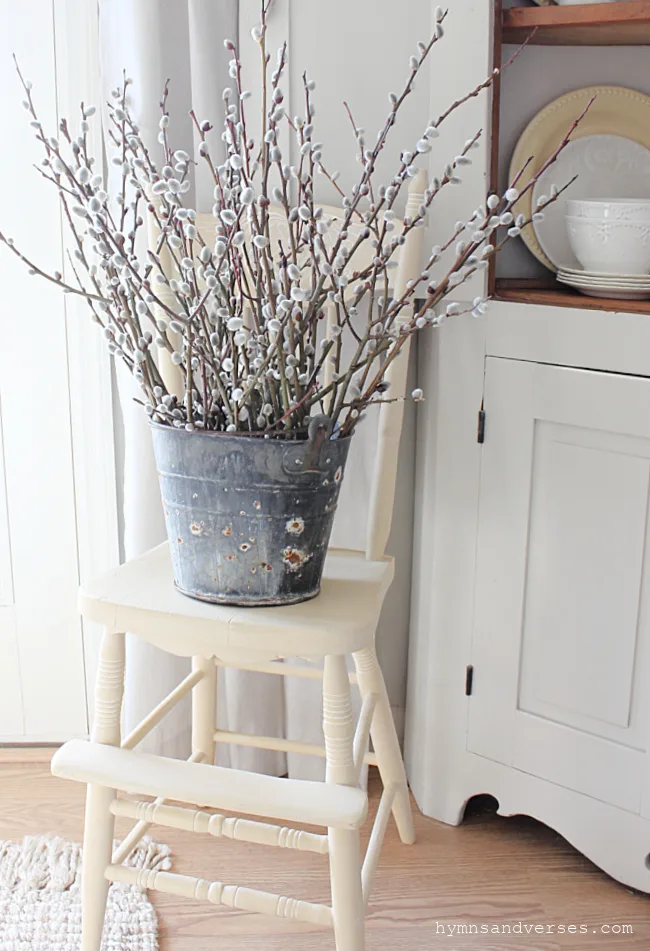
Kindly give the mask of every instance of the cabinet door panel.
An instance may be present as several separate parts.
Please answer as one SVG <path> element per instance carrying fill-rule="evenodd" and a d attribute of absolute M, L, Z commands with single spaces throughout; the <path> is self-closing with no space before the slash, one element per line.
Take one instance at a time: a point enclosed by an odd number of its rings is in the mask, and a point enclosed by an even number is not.
<path fill-rule="evenodd" d="M 470 705 L 468 749 L 634 812 L 641 810 L 647 755 L 650 712 L 643 683 L 648 671 L 648 512 L 650 473 L 650 380 L 496 359 L 489 359 L 486 378 L 487 434 L 482 463 L 473 656 L 476 686 Z"/>
<path fill-rule="evenodd" d="M 645 736 L 632 734 L 644 724 L 631 723 L 631 706 L 646 534 L 649 472 L 647 458 L 627 454 L 647 448 L 630 437 L 537 421 L 535 427 L 527 572 L 526 576 L 519 709 L 591 731 L 590 721 L 597 723 L 598 733 L 643 749 Z"/>

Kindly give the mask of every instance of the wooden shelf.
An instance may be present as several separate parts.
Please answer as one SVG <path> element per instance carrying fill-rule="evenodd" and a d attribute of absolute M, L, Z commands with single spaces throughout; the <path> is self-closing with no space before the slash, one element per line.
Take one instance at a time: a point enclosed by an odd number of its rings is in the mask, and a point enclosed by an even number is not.
<path fill-rule="evenodd" d="M 517 44 L 524 42 L 536 27 L 537 31 L 530 42 L 537 45 L 597 46 L 638 45 L 650 45 L 650 0 L 618 0 L 620 2 L 594 3 L 566 6 L 511 8 L 503 11 L 502 43 Z"/>
<path fill-rule="evenodd" d="M 502 62 L 501 44 L 521 44 L 534 34 L 530 41 L 533 45 L 598 46 L 650 45 L 650 0 L 620 0 L 613 2 L 555 6 L 516 7 L 502 9 L 502 0 L 495 0 L 494 63 Z M 551 274 L 545 279 L 495 279 L 493 259 L 489 280 L 490 296 L 496 300 L 552 307 L 560 307 L 607 312 L 650 315 L 650 299 L 640 301 L 590 297 L 555 281 Z M 491 176 L 493 191 L 498 188 L 499 120 L 500 116 L 500 83 L 498 78 L 495 82 L 492 109 L 492 153 Z"/>
<path fill-rule="evenodd" d="M 497 279 L 494 292 L 495 300 L 559 307 L 565 307 L 623 313 L 650 314 L 650 300 L 626 300 L 590 297 L 582 294 L 552 280 Z"/>

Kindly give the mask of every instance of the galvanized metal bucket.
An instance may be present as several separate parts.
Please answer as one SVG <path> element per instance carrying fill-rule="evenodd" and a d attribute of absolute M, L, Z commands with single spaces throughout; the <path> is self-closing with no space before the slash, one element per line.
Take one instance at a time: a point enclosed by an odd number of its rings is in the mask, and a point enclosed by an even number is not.
<path fill-rule="evenodd" d="M 351 438 L 330 439 L 331 422 L 326 416 L 313 419 L 303 439 L 279 439 L 179 429 L 152 423 L 153 440 L 176 586 L 185 595 L 214 603 L 253 606 L 292 604 L 315 597 L 319 592 L 324 563 Z"/>

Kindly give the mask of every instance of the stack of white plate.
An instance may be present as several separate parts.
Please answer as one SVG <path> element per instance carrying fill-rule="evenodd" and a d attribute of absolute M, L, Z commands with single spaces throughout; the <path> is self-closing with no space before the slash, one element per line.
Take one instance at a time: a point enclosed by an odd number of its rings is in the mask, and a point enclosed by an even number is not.
<path fill-rule="evenodd" d="M 587 295 L 629 299 L 642 299 L 650 296 L 650 200 L 646 199 L 567 199 L 565 218 L 569 244 L 583 270 L 563 264 L 558 267 L 558 280 L 575 288 Z"/>
<path fill-rule="evenodd" d="M 612 273 L 570 269 L 560 267 L 557 273 L 557 281 L 572 287 L 589 296 L 617 299 L 641 300 L 650 298 L 650 275 L 613 275 Z"/>
<path fill-rule="evenodd" d="M 650 297 L 650 97 L 620 86 L 600 86 L 573 90 L 548 105 L 530 121 L 515 150 L 510 169 L 510 181 L 517 177 L 521 197 L 512 210 L 530 220 L 539 202 L 546 205 L 553 186 L 561 187 L 571 182 L 571 186 L 520 235 L 533 254 L 563 282 L 589 295 L 633 299 Z M 571 123 L 589 104 L 589 110 L 575 135 L 553 164 L 546 161 L 559 145 Z M 534 189 L 527 188 L 534 175 L 538 177 Z"/>

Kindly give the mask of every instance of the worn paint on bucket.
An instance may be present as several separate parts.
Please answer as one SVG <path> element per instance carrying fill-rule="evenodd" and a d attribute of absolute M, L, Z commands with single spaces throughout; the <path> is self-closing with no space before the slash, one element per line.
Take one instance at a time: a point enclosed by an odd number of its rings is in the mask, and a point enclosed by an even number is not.
<path fill-rule="evenodd" d="M 290 604 L 314 598 L 318 592 L 351 438 L 328 439 L 331 423 L 326 417 L 317 417 L 310 426 L 310 438 L 298 440 L 274 439 L 179 429 L 152 423 L 153 439 L 176 587 L 186 595 L 210 602 L 250 606 Z"/>

